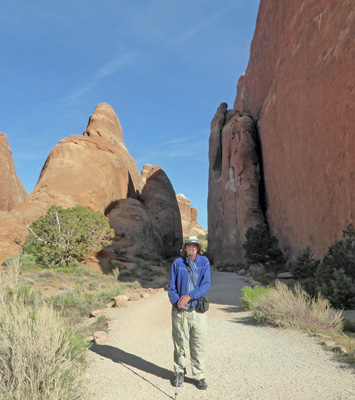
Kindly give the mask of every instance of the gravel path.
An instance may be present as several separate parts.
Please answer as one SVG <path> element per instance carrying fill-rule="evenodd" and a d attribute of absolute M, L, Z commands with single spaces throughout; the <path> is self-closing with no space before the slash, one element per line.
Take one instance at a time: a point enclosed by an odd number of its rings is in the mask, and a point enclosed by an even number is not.
<path fill-rule="evenodd" d="M 302 333 L 256 325 L 248 312 L 244 312 L 240 306 L 240 290 L 244 283 L 243 278 L 235 274 L 212 271 L 212 286 L 208 297 L 212 303 L 208 312 L 209 332 L 206 380 L 209 386 L 206 391 L 198 391 L 189 375 L 190 369 L 183 387 L 178 389 L 177 400 L 347 400 L 355 399 L 355 368 L 347 364 L 334 354 L 323 350 L 316 340 Z M 127 308 L 108 310 L 112 319 L 110 326 L 110 342 L 106 345 L 93 345 L 90 355 L 91 363 L 88 373 L 88 391 L 90 399 L 111 400 L 163 400 L 175 398 L 175 388 L 169 383 L 172 375 L 172 350 L 170 306 L 166 292 L 154 295 L 147 299 L 129 303 Z"/>

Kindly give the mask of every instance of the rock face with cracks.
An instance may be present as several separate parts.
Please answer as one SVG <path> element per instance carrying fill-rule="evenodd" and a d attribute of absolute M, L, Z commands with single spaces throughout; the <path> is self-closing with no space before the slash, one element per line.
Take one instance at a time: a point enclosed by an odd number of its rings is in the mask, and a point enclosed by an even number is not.
<path fill-rule="evenodd" d="M 162 236 L 154 223 L 154 217 L 150 211 L 139 200 L 131 198 L 127 198 L 119 200 L 117 205 L 108 215 L 110 226 L 114 229 L 115 235 L 111 245 L 102 250 L 98 255 L 102 270 L 109 271 L 116 266 L 119 268 L 120 272 L 128 270 L 133 261 L 146 260 L 154 260 L 159 261 L 164 253 L 164 245 Z M 122 272 L 121 278 L 124 277 Z"/>
<path fill-rule="evenodd" d="M 322 256 L 330 244 L 342 236 L 342 231 L 355 217 L 355 138 L 354 134 L 355 118 L 354 108 L 355 98 L 355 10 L 353 1 L 330 2 L 326 0 L 315 0 L 304 2 L 288 2 L 287 8 L 280 2 L 261 0 L 248 68 L 244 76 L 239 80 L 235 108 L 248 113 L 257 121 L 261 142 L 267 206 L 267 217 L 272 233 L 277 236 L 284 251 L 290 255 L 309 244 L 317 256 Z"/>
<path fill-rule="evenodd" d="M 234 109 L 251 116 L 256 125 L 260 143 L 261 167 L 264 189 L 260 204 L 265 214 L 271 233 L 277 237 L 283 251 L 290 256 L 309 244 L 317 257 L 321 257 L 335 240 L 341 238 L 343 229 L 355 219 L 355 137 L 354 133 L 355 119 L 354 107 L 355 101 L 355 9 L 353 0 L 334 2 L 326 0 L 314 0 L 299 2 L 276 2 L 272 0 L 261 0 L 247 70 L 239 79 Z M 224 232 L 224 237 L 229 245 L 242 229 L 240 223 L 236 218 L 237 210 L 220 209 L 231 194 L 224 189 L 218 197 L 216 188 L 210 187 L 210 211 L 209 238 L 218 237 L 223 231 L 213 232 L 213 212 L 230 212 L 231 227 Z M 230 154 L 234 153 L 233 143 Z"/>
<path fill-rule="evenodd" d="M 256 134 L 254 124 L 251 118 L 242 114 L 235 110 L 227 110 L 227 104 L 222 102 L 211 124 L 211 132 L 209 142 L 209 162 L 208 227 L 209 245 L 208 249 L 210 259 L 216 267 L 235 266 L 242 258 L 243 252 L 242 247 L 247 229 L 254 226 L 263 221 L 263 215 L 260 205 L 260 171 L 259 160 L 256 147 Z"/>

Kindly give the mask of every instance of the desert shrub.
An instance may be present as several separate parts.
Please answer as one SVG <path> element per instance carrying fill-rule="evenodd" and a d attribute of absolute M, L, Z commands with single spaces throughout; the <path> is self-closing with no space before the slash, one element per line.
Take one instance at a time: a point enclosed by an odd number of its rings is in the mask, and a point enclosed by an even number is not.
<path fill-rule="evenodd" d="M 88 347 L 86 340 L 83 336 L 77 334 L 70 328 L 65 325 L 60 317 L 39 295 L 20 285 L 18 279 L 11 279 L 10 272 L 1 271 L 0 300 L 0 391 L 2 399 L 21 400 L 19 399 L 34 400 L 49 399 L 58 400 L 65 399 L 72 400 L 81 398 L 81 386 L 85 365 L 84 361 Z M 17 274 L 13 270 L 11 274 Z"/>
<path fill-rule="evenodd" d="M 262 264 L 270 271 L 276 271 L 283 268 L 281 267 L 285 262 L 285 258 L 278 246 L 278 239 L 274 236 L 270 235 L 266 224 L 258 224 L 256 227 L 248 229 L 246 233 L 246 240 L 243 245 L 245 251 L 245 255 L 248 265 L 257 264 Z"/>
<path fill-rule="evenodd" d="M 258 321 L 281 327 L 290 327 L 298 329 L 302 329 L 313 332 L 324 332 L 329 330 L 337 332 L 342 332 L 342 320 L 341 311 L 337 311 L 332 308 L 329 302 L 320 295 L 314 299 L 307 293 L 301 289 L 300 285 L 296 285 L 293 291 L 289 289 L 286 285 L 277 280 L 275 287 L 270 289 L 264 296 L 257 297 L 252 303 L 253 315 Z"/>
<path fill-rule="evenodd" d="M 269 291 L 268 287 L 255 286 L 254 288 L 248 287 L 250 286 L 246 286 L 241 289 L 242 297 L 241 301 L 242 307 L 248 310 L 252 310 L 253 308 L 253 302 L 259 297 L 264 295 Z"/>
<path fill-rule="evenodd" d="M 99 286 L 100 284 L 101 283 L 97 280 L 94 280 L 90 282 L 89 285 L 90 288 L 95 288 Z"/>
<path fill-rule="evenodd" d="M 15 262 L 19 262 L 20 267 L 22 271 L 29 270 L 38 269 L 36 256 L 35 255 L 21 252 L 17 255 L 13 257 L 9 257 L 4 260 L 3 264 L 4 266 L 11 265 L 12 261 L 16 258 Z"/>
<path fill-rule="evenodd" d="M 328 300 L 333 307 L 340 309 L 355 309 L 355 227 L 350 223 L 343 232 L 343 238 L 337 241 L 332 245 L 328 249 L 322 260 L 315 259 L 309 246 L 299 252 L 292 263 L 292 270 L 294 278 L 298 280 L 305 291 L 312 296 L 316 296 L 319 293 Z"/>
<path fill-rule="evenodd" d="M 109 245 L 114 234 L 114 230 L 110 228 L 108 220 L 100 211 L 95 212 L 79 205 L 75 207 L 64 209 L 62 207 L 53 205 L 48 211 L 46 215 L 39 218 L 30 225 L 24 249 L 24 253 L 31 254 L 35 256 L 38 263 L 45 266 L 50 267 L 61 265 L 67 266 L 76 265 L 93 251 L 99 251 L 105 246 Z"/>
<path fill-rule="evenodd" d="M 322 260 L 318 265 L 314 274 L 314 278 L 313 282 L 315 291 L 320 293 L 329 300 L 334 307 L 342 309 L 351 309 L 355 308 L 355 231 L 354 227 L 351 223 L 343 232 L 343 238 L 331 245 Z"/>
<path fill-rule="evenodd" d="M 298 252 L 296 256 L 295 262 L 293 263 L 293 267 L 292 271 L 294 278 L 298 280 L 302 280 L 307 278 L 313 276 L 317 268 L 319 261 L 314 258 L 313 252 L 309 245 L 306 248 Z"/>
<path fill-rule="evenodd" d="M 317 296 L 317 291 L 315 287 L 315 273 L 320 262 L 320 261 L 314 258 L 313 252 L 309 245 L 304 249 L 299 251 L 296 256 L 294 261 L 289 263 L 290 269 L 293 275 L 294 279 L 300 282 L 302 288 L 308 293 L 313 296 Z"/>
<path fill-rule="evenodd" d="M 105 285 L 100 286 L 95 284 L 90 286 L 92 289 L 94 285 L 96 289 L 93 293 L 89 293 L 85 290 L 84 286 L 79 283 L 76 288 L 68 288 L 58 295 L 48 297 L 46 300 L 47 303 L 52 305 L 54 309 L 58 311 L 65 318 L 67 325 L 74 327 L 79 331 L 81 330 L 81 323 L 83 318 L 87 318 L 93 309 L 100 307 L 108 303 L 109 299 L 123 293 L 122 289 L 113 278 L 112 281 Z"/>
<path fill-rule="evenodd" d="M 77 276 L 88 276 L 86 277 L 96 276 L 100 275 L 100 272 L 92 269 L 89 267 L 84 265 L 80 265 L 75 269 L 74 274 Z"/>
<path fill-rule="evenodd" d="M 355 229 L 353 224 L 349 224 L 343 232 L 343 238 L 337 241 L 331 246 L 329 248 L 323 259 L 323 263 L 330 266 L 334 269 L 338 270 L 343 269 L 345 274 L 351 278 L 351 279 L 355 279 Z"/>

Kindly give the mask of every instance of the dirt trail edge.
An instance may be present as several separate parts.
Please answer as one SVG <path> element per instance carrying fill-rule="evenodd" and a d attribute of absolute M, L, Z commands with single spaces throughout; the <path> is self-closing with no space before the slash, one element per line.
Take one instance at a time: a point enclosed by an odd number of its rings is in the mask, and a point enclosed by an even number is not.
<path fill-rule="evenodd" d="M 249 313 L 243 311 L 240 305 L 240 290 L 244 285 L 244 279 L 236 274 L 212 271 L 212 286 L 208 296 L 212 304 L 208 313 L 209 329 L 206 380 L 209 386 L 206 391 L 199 391 L 191 378 L 191 371 L 189 367 L 185 383 L 178 391 L 178 400 L 318 400 L 355 400 L 355 369 L 333 353 L 324 351 L 315 339 L 305 334 L 289 330 L 282 330 L 255 324 Z M 172 366 L 171 309 L 166 291 L 135 302 L 129 302 L 128 307 L 120 309 L 108 309 L 112 320 L 110 324 L 110 342 L 105 345 L 93 345 L 89 355 L 91 363 L 88 372 L 88 395 L 89 399 L 112 400 L 161 400 L 174 399 L 175 388 L 171 386 Z"/>

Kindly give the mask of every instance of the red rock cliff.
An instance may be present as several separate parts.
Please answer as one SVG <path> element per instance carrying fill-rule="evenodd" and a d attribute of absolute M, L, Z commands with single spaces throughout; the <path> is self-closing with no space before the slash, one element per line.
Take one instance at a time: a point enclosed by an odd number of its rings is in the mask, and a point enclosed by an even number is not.
<path fill-rule="evenodd" d="M 14 208 L 17 205 L 25 201 L 28 195 L 22 184 L 17 176 L 14 165 L 11 151 L 8 142 L 6 135 L 0 132 L 0 169 L 1 173 L 0 190 L 0 211 L 5 211 L 7 212 Z"/>
<path fill-rule="evenodd" d="M 284 251 L 289 255 L 310 244 L 317 256 L 321 256 L 335 239 L 340 238 L 347 224 L 355 221 L 355 115 L 354 111 L 355 93 L 355 9 L 353 0 L 331 1 L 327 0 L 291 1 L 261 0 L 254 37 L 252 43 L 249 63 L 246 72 L 239 80 L 234 108 L 250 114 L 257 123 L 261 144 L 266 200 L 267 220 L 273 234 L 277 236 Z"/>
<path fill-rule="evenodd" d="M 191 207 L 191 203 L 189 199 L 186 198 L 183 194 L 179 193 L 176 196 L 181 216 L 183 235 L 184 238 L 192 236 L 206 235 L 207 231 L 202 228 L 198 222 L 198 211 L 195 207 Z"/>

